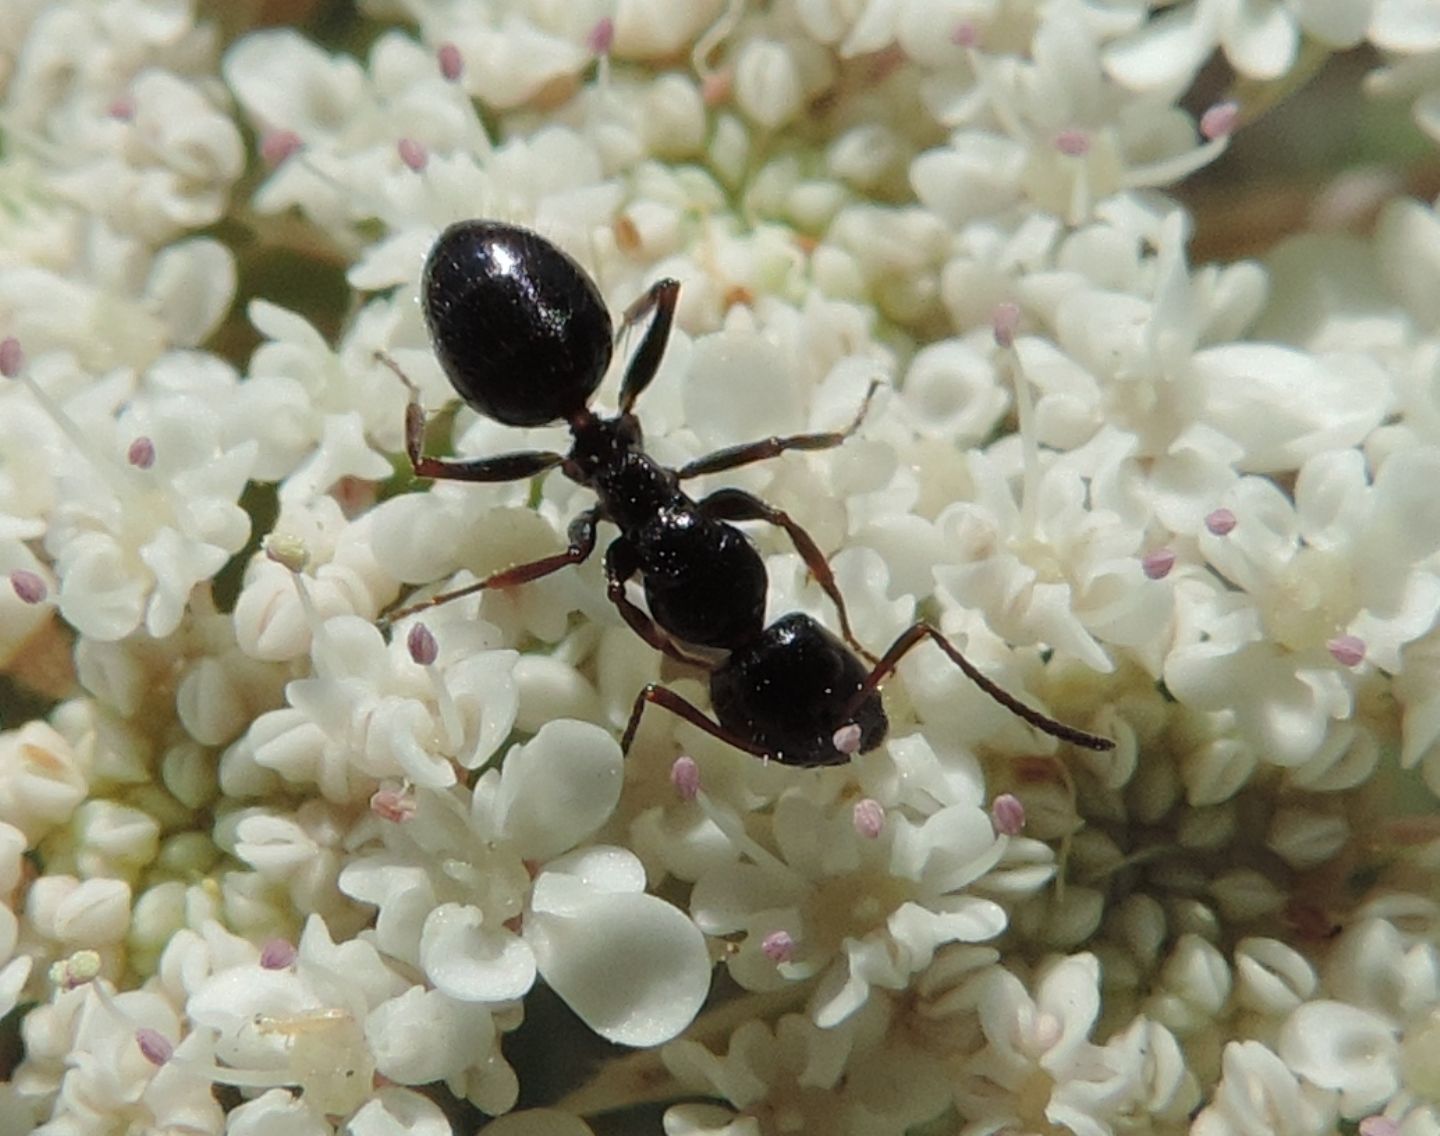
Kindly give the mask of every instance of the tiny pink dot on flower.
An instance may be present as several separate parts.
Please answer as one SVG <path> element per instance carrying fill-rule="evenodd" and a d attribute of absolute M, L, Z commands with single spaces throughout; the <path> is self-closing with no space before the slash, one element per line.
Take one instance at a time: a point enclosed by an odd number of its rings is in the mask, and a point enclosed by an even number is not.
<path fill-rule="evenodd" d="M 133 440 L 127 450 L 127 461 L 134 467 L 144 470 L 150 469 L 153 465 L 156 457 L 155 447 L 152 439 L 142 435 Z"/>
<path fill-rule="evenodd" d="M 998 834 L 1009 836 L 1018 835 L 1024 828 L 1026 819 L 1023 803 L 1011 793 L 999 794 L 992 802 L 991 809 L 992 825 Z"/>
<path fill-rule="evenodd" d="M 733 87 L 733 73 L 727 69 L 722 69 L 711 72 L 703 77 L 701 84 L 702 101 L 709 107 L 720 105 L 730 98 Z"/>
<path fill-rule="evenodd" d="M 950 34 L 951 42 L 961 47 L 970 48 L 976 47 L 979 43 L 979 31 L 976 25 L 970 21 L 962 21 L 953 28 Z"/>
<path fill-rule="evenodd" d="M 404 137 L 397 142 L 397 151 L 401 160 L 408 168 L 417 173 L 423 171 L 428 163 L 429 157 L 428 151 L 424 145 L 415 139 Z"/>
<path fill-rule="evenodd" d="M 1058 151 L 1070 157 L 1079 157 L 1088 153 L 1091 145 L 1091 137 L 1088 132 L 1077 128 L 1070 128 L 1061 131 L 1054 136 L 1053 143 Z"/>
<path fill-rule="evenodd" d="M 401 789 L 391 786 L 377 789 L 370 799 L 369 805 L 372 813 L 382 819 L 394 823 L 404 823 L 412 819 L 416 813 L 417 806 L 413 796 Z"/>
<path fill-rule="evenodd" d="M 862 736 L 861 727 L 856 723 L 849 723 L 836 730 L 832 738 L 832 744 L 839 753 L 847 755 L 852 755 L 858 751 Z"/>
<path fill-rule="evenodd" d="M 1217 536 L 1226 536 L 1236 527 L 1237 519 L 1235 515 L 1231 510 L 1222 507 L 1216 509 L 1206 516 L 1204 522 L 1208 531 Z"/>
<path fill-rule="evenodd" d="M 132 96 L 127 93 L 116 96 L 107 107 L 107 114 L 113 119 L 120 121 L 130 121 L 136 113 L 136 105 Z"/>
<path fill-rule="evenodd" d="M 1150 551 L 1143 556 L 1141 562 L 1142 570 L 1148 579 L 1157 580 L 1165 578 L 1172 570 L 1176 562 L 1176 553 L 1170 548 L 1161 548 Z"/>
<path fill-rule="evenodd" d="M 856 803 L 853 808 L 852 819 L 855 831 L 863 838 L 872 840 L 878 838 L 884 828 L 885 810 L 879 802 L 869 798 L 864 798 Z"/>
<path fill-rule="evenodd" d="M 174 1046 L 161 1034 L 151 1027 L 140 1027 L 135 1032 L 135 1040 L 142 1055 L 152 1064 L 158 1066 L 165 1064 L 173 1056 Z"/>
<path fill-rule="evenodd" d="M 262 162 L 268 167 L 273 168 L 278 166 L 302 148 L 303 142 L 298 134 L 288 129 L 273 129 L 265 132 L 260 139 L 259 152 Z"/>
<path fill-rule="evenodd" d="M 1400 1125 L 1396 1120 L 1377 1114 L 1365 1118 L 1360 1121 L 1357 1128 L 1358 1136 L 1398 1136 L 1401 1130 Z"/>
<path fill-rule="evenodd" d="M 42 602 L 48 597 L 48 587 L 44 579 L 34 572 L 26 569 L 15 569 L 9 574 L 10 584 L 17 597 L 26 604 L 37 604 Z"/>
<path fill-rule="evenodd" d="M 614 20 L 608 17 L 603 17 L 593 26 L 586 38 L 586 46 L 593 55 L 607 55 L 612 49 L 615 33 Z"/>
<path fill-rule="evenodd" d="M 25 364 L 24 352 L 18 339 L 12 336 L 8 336 L 0 340 L 0 374 L 7 378 L 16 378 L 23 369 Z"/>
<path fill-rule="evenodd" d="M 991 315 L 992 329 L 996 343 L 1002 348 L 1008 349 L 1013 346 L 1015 335 L 1019 325 L 1021 313 L 1019 306 L 1012 302 L 1004 301 L 995 305 Z"/>
<path fill-rule="evenodd" d="M 264 970 L 281 970 L 290 967 L 296 961 L 297 951 L 293 943 L 285 939 L 276 937 L 269 940 L 262 946 L 258 963 Z"/>
<path fill-rule="evenodd" d="M 443 78 L 452 82 L 460 78 L 464 67 L 464 61 L 460 50 L 456 44 L 447 41 L 437 48 L 436 57 L 440 72 Z"/>
<path fill-rule="evenodd" d="M 407 647 L 412 661 L 422 666 L 431 666 L 438 656 L 438 642 L 426 624 L 417 621 L 410 628 L 406 638 Z"/>
<path fill-rule="evenodd" d="M 762 939 L 761 949 L 766 958 L 775 963 L 789 962 L 794 956 L 795 944 L 791 935 L 783 930 L 777 930 L 769 933 Z"/>
<path fill-rule="evenodd" d="M 1223 101 L 1213 105 L 1204 112 L 1200 121 L 1200 132 L 1205 139 L 1210 140 L 1230 135 L 1235 129 L 1239 120 L 1239 105 L 1233 101 Z"/>
<path fill-rule="evenodd" d="M 1343 666 L 1350 667 L 1358 666 L 1366 657 L 1366 641 L 1356 636 L 1347 634 L 1330 639 L 1326 645 L 1329 652 L 1336 661 Z"/>
<path fill-rule="evenodd" d="M 677 795 L 684 801 L 693 801 L 700 791 L 701 779 L 699 767 L 693 758 L 687 755 L 680 755 L 673 763 L 670 772 L 670 781 Z"/>

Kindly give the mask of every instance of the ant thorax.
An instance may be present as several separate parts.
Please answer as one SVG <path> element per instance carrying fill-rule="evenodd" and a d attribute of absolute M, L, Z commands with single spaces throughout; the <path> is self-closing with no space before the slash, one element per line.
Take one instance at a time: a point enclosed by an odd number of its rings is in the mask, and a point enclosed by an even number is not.
<path fill-rule="evenodd" d="M 657 463 L 643 452 L 643 437 L 638 420 L 631 414 L 622 414 L 612 418 L 602 418 L 587 412 L 570 421 L 574 443 L 563 469 L 568 477 L 596 492 L 603 515 L 624 531 L 632 532 L 662 510 L 684 500 L 673 472 Z"/>

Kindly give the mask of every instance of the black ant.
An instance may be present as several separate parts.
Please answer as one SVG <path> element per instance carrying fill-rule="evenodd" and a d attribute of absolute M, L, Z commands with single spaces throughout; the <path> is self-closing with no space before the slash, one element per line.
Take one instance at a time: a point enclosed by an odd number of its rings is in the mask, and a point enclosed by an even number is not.
<path fill-rule="evenodd" d="M 651 320 L 625 372 L 616 417 L 600 418 L 586 406 L 610 365 L 615 336 L 608 310 L 593 280 L 573 259 L 545 239 L 513 224 L 478 220 L 456 223 L 441 233 L 424 267 L 422 306 L 436 354 L 457 393 L 475 412 L 520 428 L 565 421 L 574 439 L 568 454 L 531 450 L 472 460 L 445 460 L 422 454 L 426 418 L 412 382 L 405 429 L 407 454 L 418 477 L 494 483 L 527 478 L 558 466 L 570 480 L 594 490 L 598 502 L 571 521 L 565 551 L 492 574 L 482 581 L 392 614 L 392 619 L 477 591 L 523 584 L 587 559 L 595 548 L 597 522 L 610 520 L 620 531 L 604 553 L 608 596 L 628 625 L 652 647 L 679 661 L 708 669 L 714 720 L 670 689 L 651 683 L 637 696 L 621 743 L 627 752 L 647 704 L 656 703 L 724 742 L 754 755 L 801 767 L 837 764 L 881 744 L 888 727 L 878 688 L 911 648 L 929 638 L 988 694 L 1037 729 L 1096 751 L 1113 748 L 1113 741 L 1061 724 L 1027 706 L 978 672 L 936 629 L 922 622 L 907 629 L 878 660 L 857 643 L 828 562 L 810 537 L 788 514 L 737 488 L 722 488 L 696 502 L 679 487 L 684 480 L 757 462 L 791 450 L 814 451 L 838 446 L 858 428 L 875 388 L 871 388 L 854 421 L 845 430 L 776 437 L 720 450 L 673 470 L 646 455 L 633 405 L 658 371 L 680 294 L 677 280 L 661 279 L 624 313 L 622 331 Z M 836 606 L 843 641 L 801 612 L 764 624 L 768 578 L 758 551 L 731 522 L 760 520 L 785 529 L 811 574 Z M 626 584 L 639 574 L 649 614 L 628 598 Z M 686 650 L 685 645 L 727 652 L 718 664 Z"/>

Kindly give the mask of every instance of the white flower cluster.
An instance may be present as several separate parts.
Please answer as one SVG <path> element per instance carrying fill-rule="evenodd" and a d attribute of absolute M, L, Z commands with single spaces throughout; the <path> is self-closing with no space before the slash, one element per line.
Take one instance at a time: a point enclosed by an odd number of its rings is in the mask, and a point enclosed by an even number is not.
<path fill-rule="evenodd" d="M 1192 217 L 1167 191 L 1228 152 L 1231 135 L 1342 50 L 1368 44 L 1373 93 L 1406 96 L 1421 128 L 1440 142 L 1440 7 L 1426 0 L 378 0 L 354 14 L 360 59 L 283 26 L 219 35 L 188 0 L 12 0 L 0 12 L 0 691 L 0 1055 L 0 1134 L 444 1135 L 493 1117 L 496 1136 L 585 1136 L 589 1118 L 622 1110 L 673 1135 L 963 1133 L 1440 1136 L 1440 827 L 1440 216 L 1429 202 L 1379 200 L 1373 225 L 1296 235 L 1257 261 L 1191 266 Z M 420 318 L 421 265 L 441 228 L 474 216 L 533 228 L 583 263 L 616 314 L 663 276 L 681 281 L 675 331 L 638 409 L 650 454 L 667 467 L 766 436 L 844 429 L 881 379 L 853 438 L 700 480 L 749 489 L 800 522 L 829 560 L 858 639 L 876 653 L 923 619 L 1019 700 L 1117 744 L 1091 752 L 1037 734 L 925 641 L 886 683 L 887 739 L 842 765 L 812 770 L 759 761 L 653 706 L 624 754 L 619 739 L 647 682 L 706 706 L 704 672 L 661 659 L 607 599 L 602 559 L 391 618 L 397 609 L 555 553 L 591 495 L 557 472 L 529 482 L 416 485 L 405 463 L 406 375 L 429 408 L 453 399 Z M 836 610 L 783 529 L 747 526 L 769 573 L 769 617 L 799 610 L 837 628 Z M 559 427 L 510 428 L 466 410 L 432 421 L 426 451 L 476 457 L 569 444 Z M 1237 76 L 1238 101 L 1194 106 L 1202 64 L 1220 58 Z M 625 338 L 595 405 L 609 411 L 632 343 Z"/>

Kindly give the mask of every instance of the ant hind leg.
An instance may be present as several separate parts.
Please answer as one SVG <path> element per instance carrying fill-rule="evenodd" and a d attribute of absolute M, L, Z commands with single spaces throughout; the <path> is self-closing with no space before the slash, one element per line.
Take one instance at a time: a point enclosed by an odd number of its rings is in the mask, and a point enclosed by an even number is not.
<path fill-rule="evenodd" d="M 982 673 L 932 625 L 921 622 L 913 625 L 899 636 L 874 667 L 847 707 L 846 716 L 851 715 L 897 667 L 902 658 L 921 642 L 929 638 L 951 659 L 968 678 L 993 699 L 1035 728 L 1058 739 L 1095 751 L 1107 751 L 1115 748 L 1115 742 L 1111 739 L 1063 724 L 1024 703 Z"/>
<path fill-rule="evenodd" d="M 686 699 L 665 687 L 651 682 L 645 686 L 636 697 L 621 743 L 623 753 L 627 755 L 638 730 L 645 707 L 651 704 L 659 705 L 723 743 L 757 757 L 768 760 L 771 755 L 765 750 L 746 741 L 727 731 Z"/>

